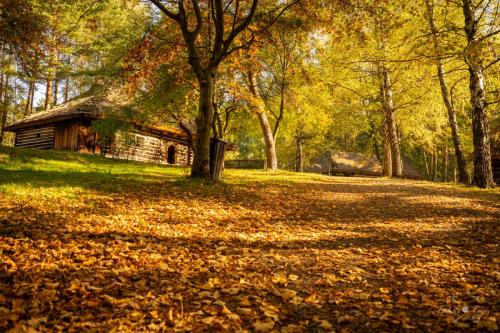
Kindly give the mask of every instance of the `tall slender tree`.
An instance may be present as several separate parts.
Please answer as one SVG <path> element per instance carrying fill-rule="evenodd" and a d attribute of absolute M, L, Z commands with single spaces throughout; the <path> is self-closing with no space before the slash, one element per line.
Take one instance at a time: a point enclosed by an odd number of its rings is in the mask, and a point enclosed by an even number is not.
<path fill-rule="evenodd" d="M 485 14 L 488 8 L 475 4 L 473 0 L 462 0 L 462 6 L 464 17 L 464 28 L 467 40 L 467 46 L 463 56 L 468 66 L 469 76 L 470 99 L 472 110 L 472 128 L 474 151 L 474 168 L 473 183 L 479 187 L 486 188 L 495 186 L 492 170 L 490 144 L 487 111 L 488 104 L 486 100 L 486 89 L 483 59 L 483 42 L 488 36 L 483 35 L 480 28 L 481 17 Z M 500 28 L 489 33 L 490 36 L 500 33 Z"/>
<path fill-rule="evenodd" d="M 427 18 L 430 32 L 432 37 L 436 67 L 444 105 L 447 111 L 449 124 L 453 142 L 457 168 L 458 166 L 459 181 L 464 184 L 469 184 L 470 182 L 469 176 L 467 170 L 467 163 L 465 158 L 459 133 L 456 111 L 445 76 L 445 70 L 442 58 L 440 54 L 442 51 L 442 46 L 440 45 L 439 30 L 436 24 L 434 6 L 435 8 L 434 0 L 425 0 Z"/>

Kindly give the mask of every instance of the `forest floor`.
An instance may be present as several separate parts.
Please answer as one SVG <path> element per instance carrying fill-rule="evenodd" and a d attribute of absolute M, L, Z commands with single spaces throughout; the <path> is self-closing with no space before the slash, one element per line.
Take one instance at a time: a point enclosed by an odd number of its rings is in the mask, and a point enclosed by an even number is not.
<path fill-rule="evenodd" d="M 499 189 L 486 191 L 454 185 L 390 179 L 332 177 L 281 172 L 243 171 L 227 170 L 223 184 L 214 185 L 187 179 L 188 169 L 115 161 L 94 156 L 4 148 L 0 149 L 0 332 L 72 331 L 115 332 L 168 331 L 287 332 L 498 331 L 500 264 L 499 242 L 500 194 Z"/>

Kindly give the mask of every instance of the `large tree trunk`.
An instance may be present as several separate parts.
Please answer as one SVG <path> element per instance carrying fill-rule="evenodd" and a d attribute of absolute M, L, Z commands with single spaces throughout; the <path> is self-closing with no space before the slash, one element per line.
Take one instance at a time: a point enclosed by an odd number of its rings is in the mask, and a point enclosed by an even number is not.
<path fill-rule="evenodd" d="M 295 171 L 298 172 L 303 172 L 303 146 L 302 139 L 300 136 L 296 136 L 295 140 L 296 144 L 296 160 Z"/>
<path fill-rule="evenodd" d="M 483 188 L 494 187 L 494 182 L 492 170 L 488 122 L 486 111 L 486 106 L 483 70 L 481 67 L 470 66 L 469 70 L 470 76 L 470 84 L 472 111 L 473 144 L 474 146 L 474 172 L 473 183 L 479 187 Z"/>
<path fill-rule="evenodd" d="M 486 188 L 495 186 L 492 170 L 490 146 L 487 112 L 486 110 L 487 106 L 486 97 L 484 71 L 480 46 L 479 35 L 479 23 L 477 17 L 477 11 L 472 0 L 463 0 L 463 8 L 465 28 L 468 43 L 465 58 L 468 65 L 469 75 L 469 87 L 471 96 L 472 116 L 472 123 L 474 154 L 474 168 L 473 183 L 479 187 Z"/>
<path fill-rule="evenodd" d="M 252 73 L 248 73 L 249 85 L 249 89 L 254 99 L 250 104 L 251 110 L 257 115 L 262 130 L 265 143 L 265 147 L 267 163 L 267 170 L 278 170 L 278 165 L 274 138 L 273 131 L 268 120 L 267 113 L 266 115 L 264 104 L 260 95 L 258 88 L 256 77 Z"/>
<path fill-rule="evenodd" d="M 191 177 L 201 177 L 210 178 L 210 140 L 212 132 L 212 126 L 214 113 L 212 104 L 213 100 L 215 76 L 215 70 L 209 70 L 203 75 L 198 77 L 199 85 L 200 89 L 198 113 L 195 121 L 197 133 L 194 144 L 194 155 L 191 173 Z"/>
<path fill-rule="evenodd" d="M 469 184 L 470 182 L 469 176 L 467 172 L 467 164 L 465 159 L 459 134 L 456 112 L 445 78 L 445 70 L 441 58 L 438 57 L 436 63 L 438 76 L 443 100 L 448 116 L 448 120 L 451 131 L 455 154 L 459 175 L 459 181 L 464 184 Z M 432 34 L 435 53 L 439 53 L 441 50 L 438 35 L 439 32 L 435 24 L 434 13 L 434 5 L 433 0 L 427 0 L 426 2 L 428 21 L 430 29 Z"/>
<path fill-rule="evenodd" d="M 381 88 L 382 98 L 382 105 L 384 113 L 385 121 L 387 125 L 388 138 L 390 143 L 391 150 L 392 170 L 392 176 L 398 177 L 402 177 L 403 171 L 401 152 L 394 113 L 395 113 L 391 79 L 390 74 L 388 69 L 382 66 L 381 70 L 382 78 Z"/>

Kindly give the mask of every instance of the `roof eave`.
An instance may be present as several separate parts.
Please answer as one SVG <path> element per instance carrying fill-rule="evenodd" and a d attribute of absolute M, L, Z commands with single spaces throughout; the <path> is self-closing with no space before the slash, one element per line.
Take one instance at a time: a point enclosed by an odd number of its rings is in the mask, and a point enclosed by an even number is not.
<path fill-rule="evenodd" d="M 77 113 L 63 116 L 53 117 L 37 120 L 19 123 L 18 124 L 14 123 L 5 127 L 4 129 L 5 131 L 14 132 L 20 129 L 32 127 L 62 121 L 73 119 L 81 118 L 92 119 L 98 119 L 100 116 L 89 114 L 85 112 L 81 112 Z"/>

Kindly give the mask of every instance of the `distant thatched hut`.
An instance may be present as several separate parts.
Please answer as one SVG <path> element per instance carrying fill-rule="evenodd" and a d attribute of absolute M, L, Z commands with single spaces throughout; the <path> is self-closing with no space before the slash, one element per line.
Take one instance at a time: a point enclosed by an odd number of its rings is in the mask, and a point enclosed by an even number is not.
<path fill-rule="evenodd" d="M 354 176 L 368 176 L 377 177 L 382 175 L 382 166 L 376 157 L 355 152 L 340 152 L 336 153 L 325 155 L 317 160 L 304 171 L 309 172 L 333 175 Z M 406 178 L 418 179 L 422 178 L 417 169 L 411 165 L 408 161 L 404 160 L 403 173 L 403 177 Z"/>
<path fill-rule="evenodd" d="M 50 110 L 39 112 L 11 124 L 4 129 L 16 133 L 15 147 L 76 151 L 84 153 L 102 153 L 109 157 L 133 160 L 168 164 L 185 165 L 190 163 L 192 154 L 189 144 L 190 139 L 186 132 L 179 128 L 171 127 L 163 127 L 144 125 L 133 122 L 126 122 L 127 130 L 118 131 L 106 140 L 102 140 L 100 133 L 95 132 L 92 127 L 92 121 L 106 119 L 108 110 L 113 108 L 112 102 L 107 98 L 99 98 L 95 96 L 88 96 L 62 104 Z"/>
<path fill-rule="evenodd" d="M 380 176 L 382 173 L 382 168 L 379 162 L 376 157 L 372 156 L 367 156 L 361 153 L 351 152 L 339 152 L 331 155 L 332 173 L 337 174 L 348 176 Z"/>

